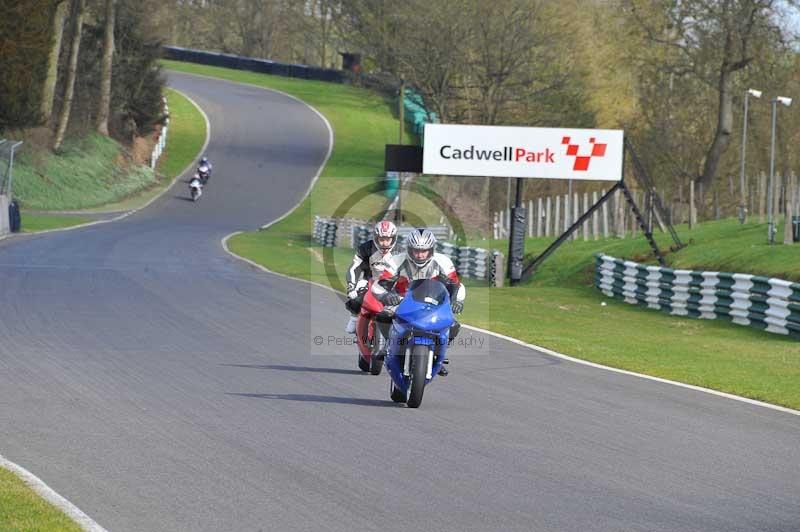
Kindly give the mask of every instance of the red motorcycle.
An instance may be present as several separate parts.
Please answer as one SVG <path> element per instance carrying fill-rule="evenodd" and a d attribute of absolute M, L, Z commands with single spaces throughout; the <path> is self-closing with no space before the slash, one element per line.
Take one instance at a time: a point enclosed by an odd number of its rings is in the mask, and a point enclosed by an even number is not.
<path fill-rule="evenodd" d="M 383 356 L 378 355 L 381 346 L 378 320 L 382 318 L 389 319 L 381 314 L 384 305 L 375 298 L 371 290 L 373 280 L 370 280 L 364 297 L 356 327 L 357 342 L 359 351 L 358 358 L 358 365 L 361 370 L 378 376 L 381 372 L 383 365 Z"/>

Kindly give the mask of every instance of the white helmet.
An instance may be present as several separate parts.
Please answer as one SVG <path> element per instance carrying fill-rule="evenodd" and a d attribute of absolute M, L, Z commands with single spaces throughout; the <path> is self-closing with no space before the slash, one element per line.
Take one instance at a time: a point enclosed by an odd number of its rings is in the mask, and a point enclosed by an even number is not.
<path fill-rule="evenodd" d="M 373 235 L 374 244 L 384 254 L 392 251 L 397 241 L 397 228 L 395 224 L 388 220 L 382 220 L 375 225 Z M 389 246 L 383 246 L 379 243 L 379 239 L 383 239 L 385 238 L 391 238 L 391 242 Z"/>
<path fill-rule="evenodd" d="M 433 259 L 434 249 L 436 242 L 436 237 L 430 230 L 421 228 L 413 231 L 409 234 L 407 241 L 407 253 L 408 259 L 412 261 L 415 265 L 421 268 L 425 266 Z"/>

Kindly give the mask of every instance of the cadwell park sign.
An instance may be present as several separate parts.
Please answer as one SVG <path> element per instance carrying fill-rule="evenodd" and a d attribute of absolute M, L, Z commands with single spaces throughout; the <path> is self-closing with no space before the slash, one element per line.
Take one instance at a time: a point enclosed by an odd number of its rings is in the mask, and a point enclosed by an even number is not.
<path fill-rule="evenodd" d="M 622 180 L 624 134 L 621 130 L 545 128 L 435 124 L 426 124 L 424 131 L 423 174 L 459 176 L 481 176 L 616 181 Z"/>

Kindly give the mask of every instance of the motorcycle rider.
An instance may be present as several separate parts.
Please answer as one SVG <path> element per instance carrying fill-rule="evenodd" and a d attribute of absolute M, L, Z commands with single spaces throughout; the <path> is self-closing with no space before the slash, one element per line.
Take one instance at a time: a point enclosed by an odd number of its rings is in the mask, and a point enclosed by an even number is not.
<path fill-rule="evenodd" d="M 397 241 L 397 226 L 389 220 L 382 220 L 376 224 L 373 230 L 373 238 L 359 246 L 354 256 L 352 263 L 346 274 L 347 290 L 347 300 L 344 306 L 352 313 L 345 330 L 349 335 L 355 333 L 359 314 L 365 293 L 357 291 L 357 283 L 361 280 L 377 279 L 387 266 Z"/>
<path fill-rule="evenodd" d="M 212 168 L 212 166 L 207 156 L 204 155 L 200 160 L 196 171 L 196 175 L 199 175 L 203 183 L 204 183 L 210 179 Z"/>
<path fill-rule="evenodd" d="M 436 278 L 446 286 L 450 295 L 452 312 L 456 314 L 462 313 L 466 290 L 460 281 L 456 270 L 450 258 L 443 254 L 435 252 L 436 237 L 429 229 L 420 228 L 412 232 L 407 239 L 407 248 L 405 253 L 393 257 L 389 265 L 372 286 L 373 295 L 386 306 L 393 307 L 399 304 L 411 281 Z M 460 325 L 456 320 L 450 330 L 449 337 L 451 341 L 456 337 L 460 329 Z M 444 376 L 448 375 L 448 371 L 443 365 L 438 375 Z M 450 362 L 445 358 L 445 363 Z"/>
<path fill-rule="evenodd" d="M 197 197 L 199 198 L 202 194 L 203 187 L 203 183 L 201 178 L 198 172 L 196 172 L 189 181 L 190 194 L 193 189 L 197 188 Z"/>

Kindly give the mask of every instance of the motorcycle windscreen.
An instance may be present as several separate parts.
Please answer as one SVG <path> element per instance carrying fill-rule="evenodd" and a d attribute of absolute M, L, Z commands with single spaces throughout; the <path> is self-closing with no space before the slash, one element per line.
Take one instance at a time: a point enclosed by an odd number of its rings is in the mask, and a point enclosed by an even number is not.
<path fill-rule="evenodd" d="M 449 294 L 443 283 L 433 279 L 414 280 L 409 287 L 409 291 L 411 291 L 413 300 L 421 304 L 425 304 L 439 306 L 449 301 Z"/>
<path fill-rule="evenodd" d="M 449 295 L 443 284 L 439 281 L 427 279 L 412 282 L 406 297 L 397 308 L 396 314 L 399 319 L 417 329 L 435 332 L 451 326 L 454 320 L 449 303 Z"/>

